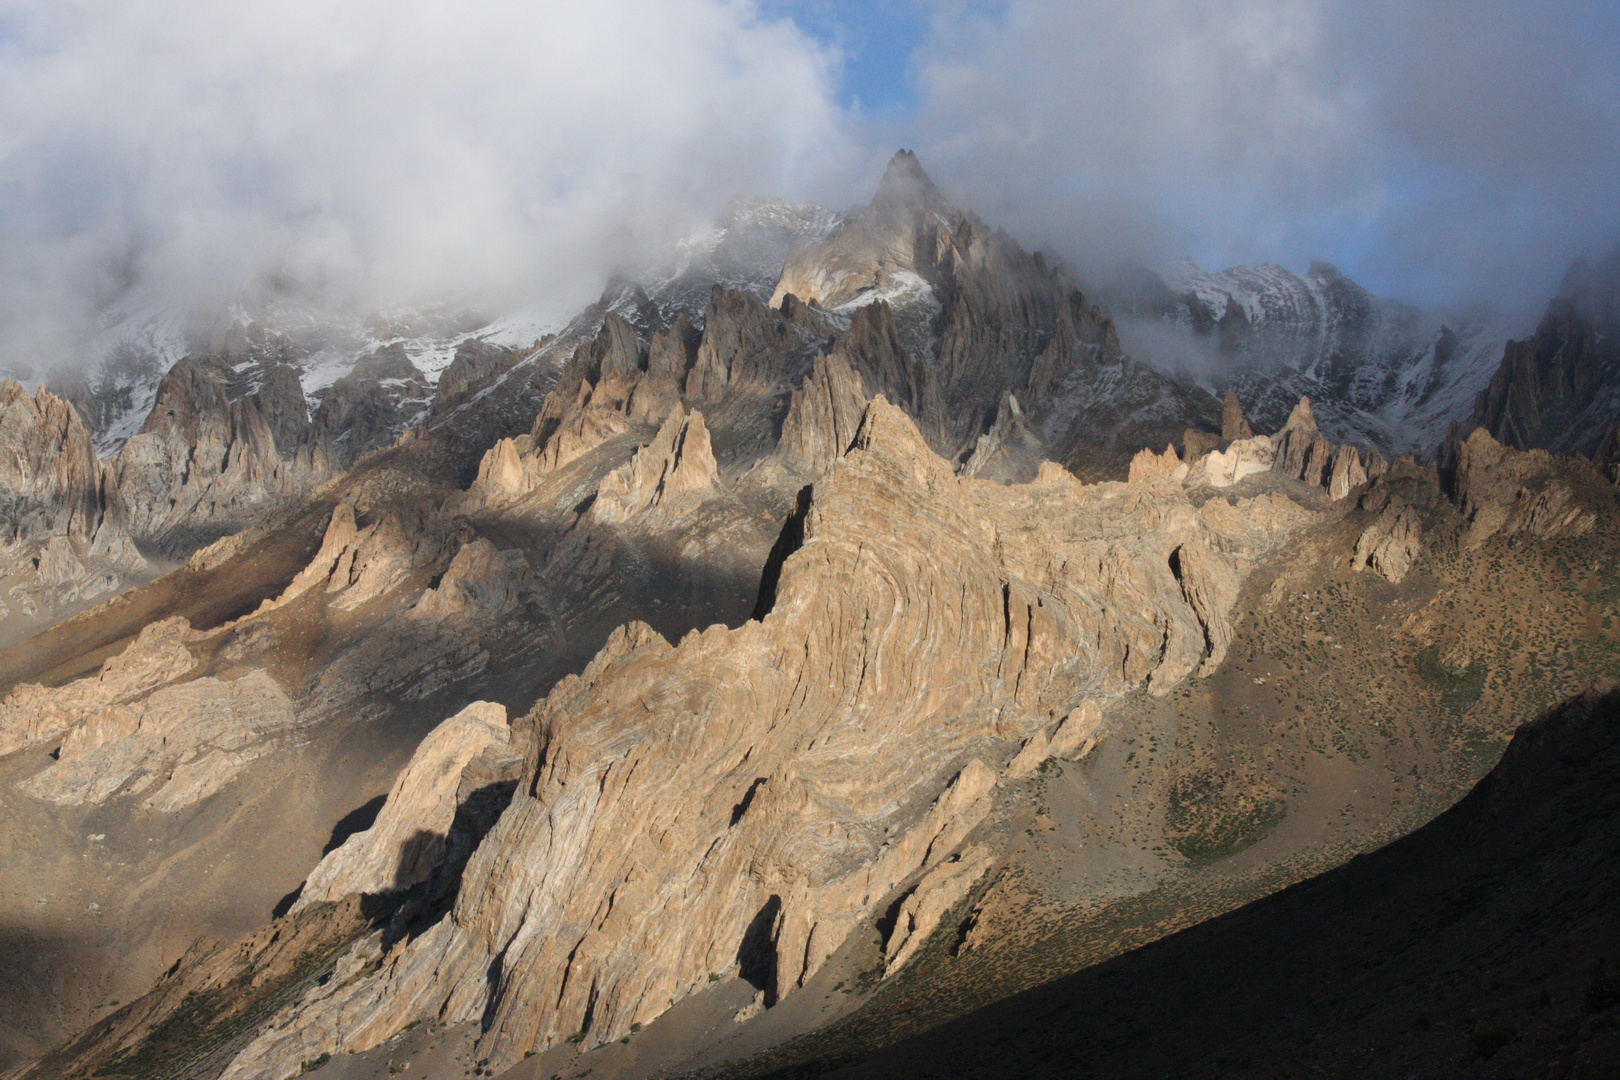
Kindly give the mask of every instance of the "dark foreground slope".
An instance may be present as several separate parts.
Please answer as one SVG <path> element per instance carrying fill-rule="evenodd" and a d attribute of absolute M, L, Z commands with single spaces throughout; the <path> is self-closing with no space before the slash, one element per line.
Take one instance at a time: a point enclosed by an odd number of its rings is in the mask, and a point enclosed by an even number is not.
<path fill-rule="evenodd" d="M 1168 939 L 992 1006 L 830 1074 L 851 1077 L 1293 1077 L 1620 1076 L 1620 743 L 1620 693 L 1611 686 L 1570 702 L 1520 731 L 1499 764 L 1462 802 L 1416 833 L 1319 877 Z M 797 1075 L 823 1072 L 812 1064 Z"/>

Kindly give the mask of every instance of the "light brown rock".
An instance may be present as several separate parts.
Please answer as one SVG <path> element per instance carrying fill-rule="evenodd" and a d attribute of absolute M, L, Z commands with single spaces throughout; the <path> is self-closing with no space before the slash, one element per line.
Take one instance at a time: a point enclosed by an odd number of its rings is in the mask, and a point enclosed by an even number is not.
<path fill-rule="evenodd" d="M 510 741 L 505 708 L 497 703 L 475 702 L 440 724 L 424 738 L 407 765 L 396 778 L 372 827 L 354 834 L 323 858 L 310 874 L 292 911 L 298 911 L 314 903 L 339 900 L 350 893 L 380 893 L 407 888 L 426 879 L 441 860 L 458 804 L 458 792 L 464 770 L 472 760 L 490 750 L 502 751 Z"/>
<path fill-rule="evenodd" d="M 1483 428 L 1476 428 L 1459 447 L 1455 482 L 1458 502 L 1467 523 L 1463 545 L 1472 551 L 1496 535 L 1526 534 L 1538 540 L 1590 533 L 1597 523 L 1596 510 L 1571 481 L 1575 474 L 1597 471 L 1588 463 L 1554 456 L 1543 450 L 1518 451 L 1502 446 Z"/>
<path fill-rule="evenodd" d="M 606 475 L 599 484 L 588 516 L 600 524 L 620 524 L 651 509 L 666 515 L 693 504 L 716 492 L 718 468 L 702 413 L 694 409 L 689 415 L 678 405 L 667 416 L 652 442 L 638 450 L 631 460 Z"/>
<path fill-rule="evenodd" d="M 1329 472 L 1328 493 L 1331 500 L 1336 501 L 1346 498 L 1356 488 L 1368 482 L 1368 475 L 1362 463 L 1360 454 L 1355 447 L 1346 444 L 1339 447 L 1333 457 Z"/>
<path fill-rule="evenodd" d="M 902 903 L 892 932 L 885 946 L 885 973 L 891 974 L 903 967 L 937 928 L 942 917 L 955 906 L 995 863 L 995 856 L 987 845 L 971 844 L 957 855 L 928 871 Z"/>
<path fill-rule="evenodd" d="M 1095 701 L 1087 700 L 1069 712 L 1052 735 L 1048 750 L 1050 756 L 1072 760 L 1084 759 L 1102 739 L 1103 715 Z"/>
<path fill-rule="evenodd" d="M 157 787 L 143 805 L 165 812 L 175 811 L 217 792 L 264 750 L 264 739 L 292 728 L 297 721 L 290 701 L 275 680 L 263 671 L 253 671 L 229 682 L 207 677 L 163 687 L 142 698 L 94 710 L 66 732 L 57 762 L 19 786 L 31 796 L 60 805 L 104 803 L 127 786 L 126 794 L 138 794 Z"/>
<path fill-rule="evenodd" d="M 1179 484 L 1188 474 L 1188 466 L 1182 462 L 1173 445 L 1167 445 L 1163 454 L 1154 454 L 1149 448 L 1138 451 L 1131 461 L 1129 466 L 1128 481 L 1132 485 L 1162 482 Z"/>
<path fill-rule="evenodd" d="M 1311 515 L 1261 499 L 1194 509 L 1178 485 L 1085 485 L 1053 465 L 1025 486 L 956 478 L 906 416 L 879 397 L 870 404 L 848 452 L 815 487 L 805 514 L 803 545 L 787 556 L 773 603 L 760 621 L 693 634 L 673 646 L 639 623 L 619 630 L 581 675 L 563 680 L 530 718 L 542 743 L 511 805 L 468 864 L 454 913 L 390 957 L 376 977 L 322 990 L 281 1017 L 230 1068 L 231 1078 L 279 1076 L 282 1063 L 376 1044 L 420 1016 L 491 1021 L 480 1052 L 499 1065 L 574 1034 L 590 1015 L 589 1043 L 616 1038 L 735 965 L 748 928 L 761 924 L 771 956 L 766 1002 L 792 994 L 860 922 L 907 880 L 945 863 L 990 811 L 998 775 L 969 751 L 985 739 L 1033 737 L 1047 715 L 1079 714 L 1057 732 L 1066 753 L 1083 753 L 1101 711 L 1081 703 L 1142 685 L 1163 694 L 1197 668 L 1226 634 L 1231 585 L 1213 553 L 1266 551 Z M 502 977 L 493 989 L 487 974 L 500 954 Z"/>
<path fill-rule="evenodd" d="M 1403 500 L 1395 499 L 1386 506 L 1375 521 L 1364 530 L 1356 542 L 1352 564 L 1353 569 L 1359 571 L 1369 566 L 1392 583 L 1398 584 L 1404 579 L 1421 552 L 1422 530 L 1421 518 L 1417 511 Z"/>
<path fill-rule="evenodd" d="M 1254 434 L 1249 424 L 1243 415 L 1240 403 L 1234 391 L 1227 390 L 1223 402 L 1221 438 L 1227 442 L 1250 439 Z"/>
<path fill-rule="evenodd" d="M 95 678 L 76 681 L 59 688 L 48 688 L 35 684 L 19 684 L 0 703 L 0 754 L 52 739 L 114 707 L 143 697 L 161 686 L 181 679 L 197 666 L 197 660 L 186 644 L 191 634 L 190 625 L 181 617 L 150 623 L 127 648 L 107 660 Z"/>
<path fill-rule="evenodd" d="M 1231 442 L 1225 450 L 1213 450 L 1193 464 L 1186 483 L 1190 486 L 1205 485 L 1218 488 L 1231 486 L 1249 476 L 1269 471 L 1275 458 L 1275 452 L 1271 438 L 1263 435 Z"/>

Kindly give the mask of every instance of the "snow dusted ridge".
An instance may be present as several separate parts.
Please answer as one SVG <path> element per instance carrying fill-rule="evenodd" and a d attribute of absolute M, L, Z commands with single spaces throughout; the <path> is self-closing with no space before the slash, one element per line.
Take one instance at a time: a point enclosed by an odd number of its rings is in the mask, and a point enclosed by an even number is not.
<path fill-rule="evenodd" d="M 1210 274 L 1183 259 L 1169 266 L 1155 298 L 1131 297 L 1119 305 L 1135 312 L 1118 320 L 1122 343 L 1138 358 L 1165 369 L 1185 371 L 1214 393 L 1235 390 L 1260 430 L 1279 426 L 1301 394 L 1311 396 L 1319 422 L 1331 439 L 1374 445 L 1389 453 L 1427 454 L 1443 440 L 1452 422 L 1465 420 L 1501 360 L 1506 341 L 1527 335 L 1534 326 L 1532 314 L 1431 310 L 1373 296 L 1328 264 L 1316 263 L 1303 278 L 1279 266 L 1237 267 Z"/>
<path fill-rule="evenodd" d="M 292 298 L 260 298 L 206 318 L 140 299 L 126 298 L 104 311 L 101 324 L 85 344 L 80 371 L 41 373 L 36 380 L 73 401 L 91 430 L 97 453 L 108 458 L 144 425 L 164 374 L 185 355 L 229 357 L 234 374 L 233 393 L 246 395 L 256 390 L 268 364 L 287 363 L 295 369 L 312 411 L 366 359 L 387 355 L 391 377 L 378 380 L 409 427 L 428 420 L 435 388 L 462 344 L 474 341 L 523 353 L 549 338 L 553 345 L 521 360 L 519 374 L 530 378 L 536 365 L 558 364 L 578 342 L 594 333 L 607 310 L 619 311 L 633 322 L 648 303 L 666 323 L 681 311 L 700 325 L 713 283 L 769 297 L 789 250 L 824 240 L 838 228 L 843 217 L 818 205 L 759 198 L 733 205 L 712 225 L 696 231 L 678 245 L 668 265 L 641 280 L 620 279 L 611 284 L 602 301 L 574 317 L 546 306 L 546 298 L 498 315 L 452 307 L 389 310 L 369 315 L 334 315 Z M 400 352 L 415 374 L 398 365 Z"/>

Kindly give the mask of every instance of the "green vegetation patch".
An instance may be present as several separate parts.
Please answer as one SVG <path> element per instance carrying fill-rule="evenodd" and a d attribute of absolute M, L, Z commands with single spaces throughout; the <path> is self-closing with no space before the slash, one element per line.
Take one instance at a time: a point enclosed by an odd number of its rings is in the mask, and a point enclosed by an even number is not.
<path fill-rule="evenodd" d="M 1206 866 L 1225 859 L 1257 843 L 1273 830 L 1286 816 L 1286 803 L 1273 791 L 1263 786 L 1246 786 L 1231 778 L 1210 771 L 1179 776 L 1171 785 L 1165 819 L 1166 834 L 1172 846 L 1194 867 Z"/>
<path fill-rule="evenodd" d="M 1418 654 L 1417 669 L 1421 678 L 1439 693 L 1442 706 L 1459 716 L 1467 711 L 1481 698 L 1489 672 L 1484 664 L 1473 661 L 1459 671 L 1447 666 L 1441 659 L 1438 646 L 1430 646 Z"/>

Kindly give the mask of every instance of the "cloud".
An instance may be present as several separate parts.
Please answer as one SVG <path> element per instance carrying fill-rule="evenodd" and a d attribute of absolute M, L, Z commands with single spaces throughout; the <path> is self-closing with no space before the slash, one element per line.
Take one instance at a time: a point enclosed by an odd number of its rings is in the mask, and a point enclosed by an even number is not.
<path fill-rule="evenodd" d="M 1206 265 L 1327 258 L 1383 293 L 1414 299 L 1543 297 L 1570 258 L 1620 239 L 1620 14 L 1594 0 L 1428 4 L 1370 0 L 886 0 L 874 7 L 833 0 L 481 0 L 126 0 L 0 0 L 0 363 L 42 368 L 73 352 L 100 306 L 134 287 L 157 303 L 215 305 L 272 275 L 328 302 L 358 308 L 424 300 L 573 307 L 591 298 L 608 272 L 647 259 L 735 194 L 780 194 L 841 207 L 863 200 L 894 147 L 915 147 L 947 192 L 1032 246 L 1047 246 L 1078 261 L 1191 255 Z M 860 111 L 864 98 L 905 102 L 904 109 Z"/>
<path fill-rule="evenodd" d="M 1187 253 L 1207 264 L 1273 260 L 1301 270 L 1311 258 L 1329 258 L 1373 287 L 1418 300 L 1544 295 L 1572 256 L 1620 240 L 1620 14 L 1594 0 L 1436 4 L 1366 0 L 1138 0 L 1132 3 L 1011 1 L 992 16 L 940 7 L 933 38 L 918 59 L 921 108 L 915 140 L 948 187 L 1019 232 L 1081 259 L 1101 253 L 1153 258 Z"/>
<path fill-rule="evenodd" d="M 168 302 L 216 303 L 273 272 L 340 303 L 373 304 L 447 298 L 577 302 L 598 290 L 603 274 L 659 249 L 733 195 L 807 188 L 858 156 L 837 100 L 836 57 L 785 19 L 768 19 L 740 0 L 593 0 L 589 3 L 257 0 L 3 0 L 0 12 L 0 324 L 8 328 L 1 361 L 63 349 L 94 307 L 133 283 Z"/>

